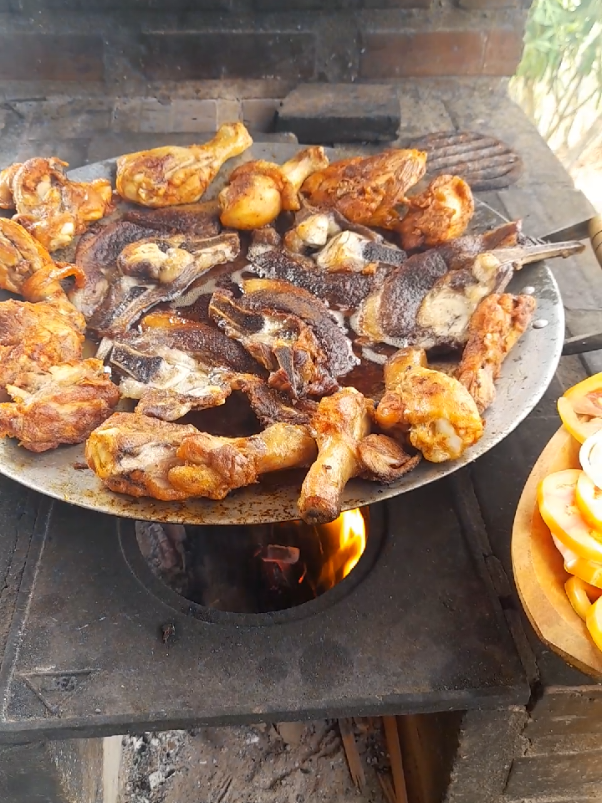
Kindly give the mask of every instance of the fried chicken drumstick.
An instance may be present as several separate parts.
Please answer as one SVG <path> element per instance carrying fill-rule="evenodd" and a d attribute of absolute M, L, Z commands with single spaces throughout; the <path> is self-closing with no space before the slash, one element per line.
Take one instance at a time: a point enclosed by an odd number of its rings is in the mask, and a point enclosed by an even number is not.
<path fill-rule="evenodd" d="M 162 207 L 193 203 L 199 200 L 226 161 L 244 152 L 253 142 L 243 123 L 223 124 L 213 139 L 201 146 L 195 145 L 188 147 L 167 146 L 125 155 L 117 159 L 116 190 L 122 198 L 150 207 Z"/>

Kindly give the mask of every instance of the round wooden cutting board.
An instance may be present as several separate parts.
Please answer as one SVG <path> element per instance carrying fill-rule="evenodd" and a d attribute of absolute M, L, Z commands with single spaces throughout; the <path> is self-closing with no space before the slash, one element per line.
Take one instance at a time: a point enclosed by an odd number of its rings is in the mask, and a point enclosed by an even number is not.
<path fill-rule="evenodd" d="M 569 664 L 599 680 L 602 679 L 602 653 L 594 644 L 584 623 L 573 609 L 565 593 L 564 584 L 570 576 L 564 569 L 562 557 L 554 545 L 551 534 L 540 514 L 537 503 L 537 489 L 541 480 L 553 472 L 571 468 L 580 468 L 578 456 L 580 445 L 562 426 L 549 442 L 536 463 L 523 490 L 514 521 L 511 550 L 514 576 L 520 599 L 531 623 L 541 640 Z"/>

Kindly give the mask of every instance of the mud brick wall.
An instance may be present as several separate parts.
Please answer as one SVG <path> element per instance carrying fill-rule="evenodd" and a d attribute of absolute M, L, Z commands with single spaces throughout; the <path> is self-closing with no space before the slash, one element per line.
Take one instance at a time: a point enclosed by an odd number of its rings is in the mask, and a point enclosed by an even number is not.
<path fill-rule="evenodd" d="M 239 82 L 238 97 L 282 97 L 298 82 L 389 82 L 408 78 L 450 76 L 511 76 L 520 60 L 527 0 L 0 0 L 0 81 L 40 81 L 68 85 L 100 85 L 117 92 L 153 82 Z"/>

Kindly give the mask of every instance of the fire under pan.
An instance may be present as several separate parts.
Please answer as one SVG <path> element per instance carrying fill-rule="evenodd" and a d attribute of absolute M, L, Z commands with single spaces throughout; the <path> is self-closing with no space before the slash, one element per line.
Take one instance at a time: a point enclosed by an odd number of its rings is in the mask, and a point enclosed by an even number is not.
<path fill-rule="evenodd" d="M 522 665 L 504 623 L 500 603 L 475 566 L 453 506 L 453 478 L 371 507 L 372 527 L 383 528 L 351 574 L 329 593 L 292 611 L 248 619 L 198 608 L 160 584 L 137 553 L 133 523 L 47 500 L 5 479 L 0 481 L 0 580 L 4 577 L 1 607 L 0 655 L 4 655 L 0 677 L 1 694 L 0 741 L 13 742 L 43 738 L 65 738 L 207 724 L 219 725 L 260 721 L 494 707 L 527 703 L 529 691 Z M 166 623 L 175 625 L 175 635 L 165 644 L 160 634 Z"/>

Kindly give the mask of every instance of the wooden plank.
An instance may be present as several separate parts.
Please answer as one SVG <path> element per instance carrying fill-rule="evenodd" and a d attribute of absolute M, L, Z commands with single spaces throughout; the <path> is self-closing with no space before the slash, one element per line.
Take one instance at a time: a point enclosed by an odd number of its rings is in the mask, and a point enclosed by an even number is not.
<path fill-rule="evenodd" d="M 390 716 L 384 716 L 383 722 L 390 760 L 394 784 L 396 799 L 396 803 L 408 803 L 407 791 L 406 787 L 404 771 L 396 717 Z"/>

